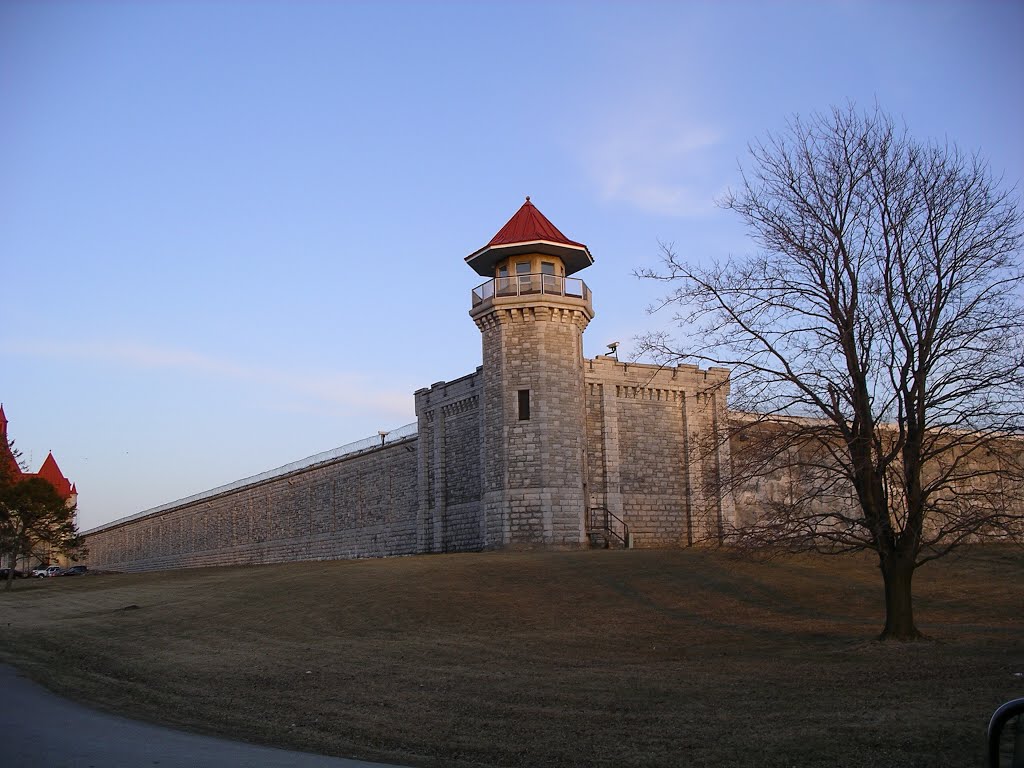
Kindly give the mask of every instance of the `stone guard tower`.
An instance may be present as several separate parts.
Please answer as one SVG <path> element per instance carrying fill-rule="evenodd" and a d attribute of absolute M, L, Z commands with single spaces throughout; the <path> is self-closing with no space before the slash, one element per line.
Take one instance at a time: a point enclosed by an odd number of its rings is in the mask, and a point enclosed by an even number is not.
<path fill-rule="evenodd" d="M 465 258 L 468 265 L 488 280 L 473 290 L 471 316 L 482 333 L 483 358 L 482 487 L 485 547 L 581 547 L 585 544 L 586 486 L 586 414 L 582 334 L 594 315 L 589 288 L 580 280 L 569 276 L 594 263 L 587 246 L 567 239 L 526 197 L 526 202 L 487 245 Z"/>

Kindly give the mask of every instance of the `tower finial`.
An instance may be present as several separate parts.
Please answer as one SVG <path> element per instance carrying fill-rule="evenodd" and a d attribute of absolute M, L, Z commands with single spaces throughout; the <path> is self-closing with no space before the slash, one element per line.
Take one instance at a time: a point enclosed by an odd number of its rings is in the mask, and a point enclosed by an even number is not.
<path fill-rule="evenodd" d="M 529 203 L 530 201 L 530 196 L 528 195 L 526 195 L 526 202 Z"/>

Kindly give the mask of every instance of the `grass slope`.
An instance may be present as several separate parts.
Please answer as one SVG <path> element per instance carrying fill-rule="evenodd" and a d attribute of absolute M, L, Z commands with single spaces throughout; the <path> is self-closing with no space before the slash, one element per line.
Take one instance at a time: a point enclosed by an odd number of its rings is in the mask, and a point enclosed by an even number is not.
<path fill-rule="evenodd" d="M 0 656 L 58 692 L 131 716 L 279 746 L 421 766 L 648 766 L 707 765 L 818 766 L 958 766 L 982 764 L 986 720 L 999 703 L 1024 693 L 1024 556 L 1018 548 L 989 547 L 927 565 L 916 578 L 918 624 L 932 641 L 906 645 L 872 643 L 882 624 L 882 582 L 868 557 L 802 557 L 754 563 L 709 550 L 467 554 L 101 576 L 19 583 L 17 591 L 0 595 Z"/>

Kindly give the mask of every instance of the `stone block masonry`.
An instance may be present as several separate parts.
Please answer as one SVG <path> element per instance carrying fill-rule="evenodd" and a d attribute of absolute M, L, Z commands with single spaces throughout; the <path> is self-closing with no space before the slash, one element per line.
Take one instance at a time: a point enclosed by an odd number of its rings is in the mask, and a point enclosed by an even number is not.
<path fill-rule="evenodd" d="M 606 508 L 629 524 L 635 547 L 685 546 L 718 539 L 722 527 L 734 521 L 734 506 L 728 493 L 720 492 L 722 472 L 730 460 L 728 441 L 719 440 L 728 389 L 728 370 L 714 368 L 707 370 L 683 365 L 673 368 L 619 362 L 606 356 L 585 362 L 589 506 Z"/>
<path fill-rule="evenodd" d="M 483 376 L 484 511 L 488 547 L 580 547 L 584 542 L 586 437 L 582 345 L 582 333 L 591 316 L 584 301 L 530 297 L 484 303 L 471 313 L 481 331 L 484 357 Z"/>
<path fill-rule="evenodd" d="M 418 489 L 419 509 L 417 542 L 419 552 L 445 552 L 478 550 L 485 546 L 486 536 L 481 499 L 483 454 L 481 417 L 482 369 L 478 368 L 475 372 L 450 382 L 438 382 L 415 393 L 419 434 Z"/>
<path fill-rule="evenodd" d="M 735 516 L 731 496 L 718 490 L 731 457 L 728 441 L 722 439 L 729 371 L 682 366 L 670 369 L 583 357 L 583 334 L 594 314 L 589 288 L 572 274 L 594 263 L 586 245 L 567 239 L 528 200 L 486 246 L 465 258 L 468 265 L 488 281 L 472 290 L 470 316 L 481 332 L 483 365 L 471 374 L 416 391 L 416 435 L 360 452 L 225 487 L 87 532 L 90 565 L 121 571 L 504 548 L 573 548 L 587 545 L 588 509 L 605 508 L 629 524 L 636 547 L 683 546 L 716 539 Z"/>
<path fill-rule="evenodd" d="M 168 506 L 151 513 L 115 522 L 86 533 L 90 564 L 94 568 L 131 571 L 476 550 L 530 544 L 561 546 L 581 542 L 587 507 L 605 507 L 628 523 L 637 547 L 686 546 L 716 539 L 721 526 L 735 518 L 731 498 L 714 490 L 723 465 L 730 461 L 728 444 L 707 450 L 723 418 L 728 382 L 727 371 L 683 366 L 670 369 L 623 363 L 604 357 L 583 361 L 577 345 L 566 357 L 580 360 L 579 387 L 564 366 L 557 374 L 517 367 L 507 355 L 507 337 L 485 348 L 493 360 L 495 377 L 485 378 L 484 367 L 453 381 L 437 383 L 416 392 L 417 434 L 389 444 Z M 540 336 L 574 327 L 546 320 L 526 323 L 515 338 L 519 345 Z M 521 386 L 531 386 L 535 399 L 531 422 L 519 423 L 515 394 Z M 575 461 L 584 469 L 585 500 L 569 482 Z M 495 418 L 487 423 L 483 406 L 489 397 Z M 548 432 L 542 442 L 531 431 L 539 426 Z M 574 419 L 576 402 L 584 402 L 585 413 Z M 568 335 L 571 344 L 579 337 L 578 329 Z"/>
<path fill-rule="evenodd" d="M 377 448 L 234 489 L 224 493 L 170 507 L 149 515 L 112 523 L 87 533 L 88 561 L 92 568 L 126 571 L 140 571 L 209 566 L 255 564 L 300 560 L 319 560 L 411 554 L 417 551 L 418 494 L 417 479 L 418 437 L 412 437 Z"/>

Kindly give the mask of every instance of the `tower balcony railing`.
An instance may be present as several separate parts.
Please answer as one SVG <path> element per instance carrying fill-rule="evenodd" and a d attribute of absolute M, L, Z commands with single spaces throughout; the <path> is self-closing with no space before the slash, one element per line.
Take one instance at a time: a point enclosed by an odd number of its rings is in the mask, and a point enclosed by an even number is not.
<path fill-rule="evenodd" d="M 586 284 L 578 278 L 571 278 L 548 274 L 530 273 L 490 279 L 472 290 L 472 306 L 476 307 L 484 302 L 495 298 L 546 295 L 580 299 L 590 304 L 590 291 Z"/>

